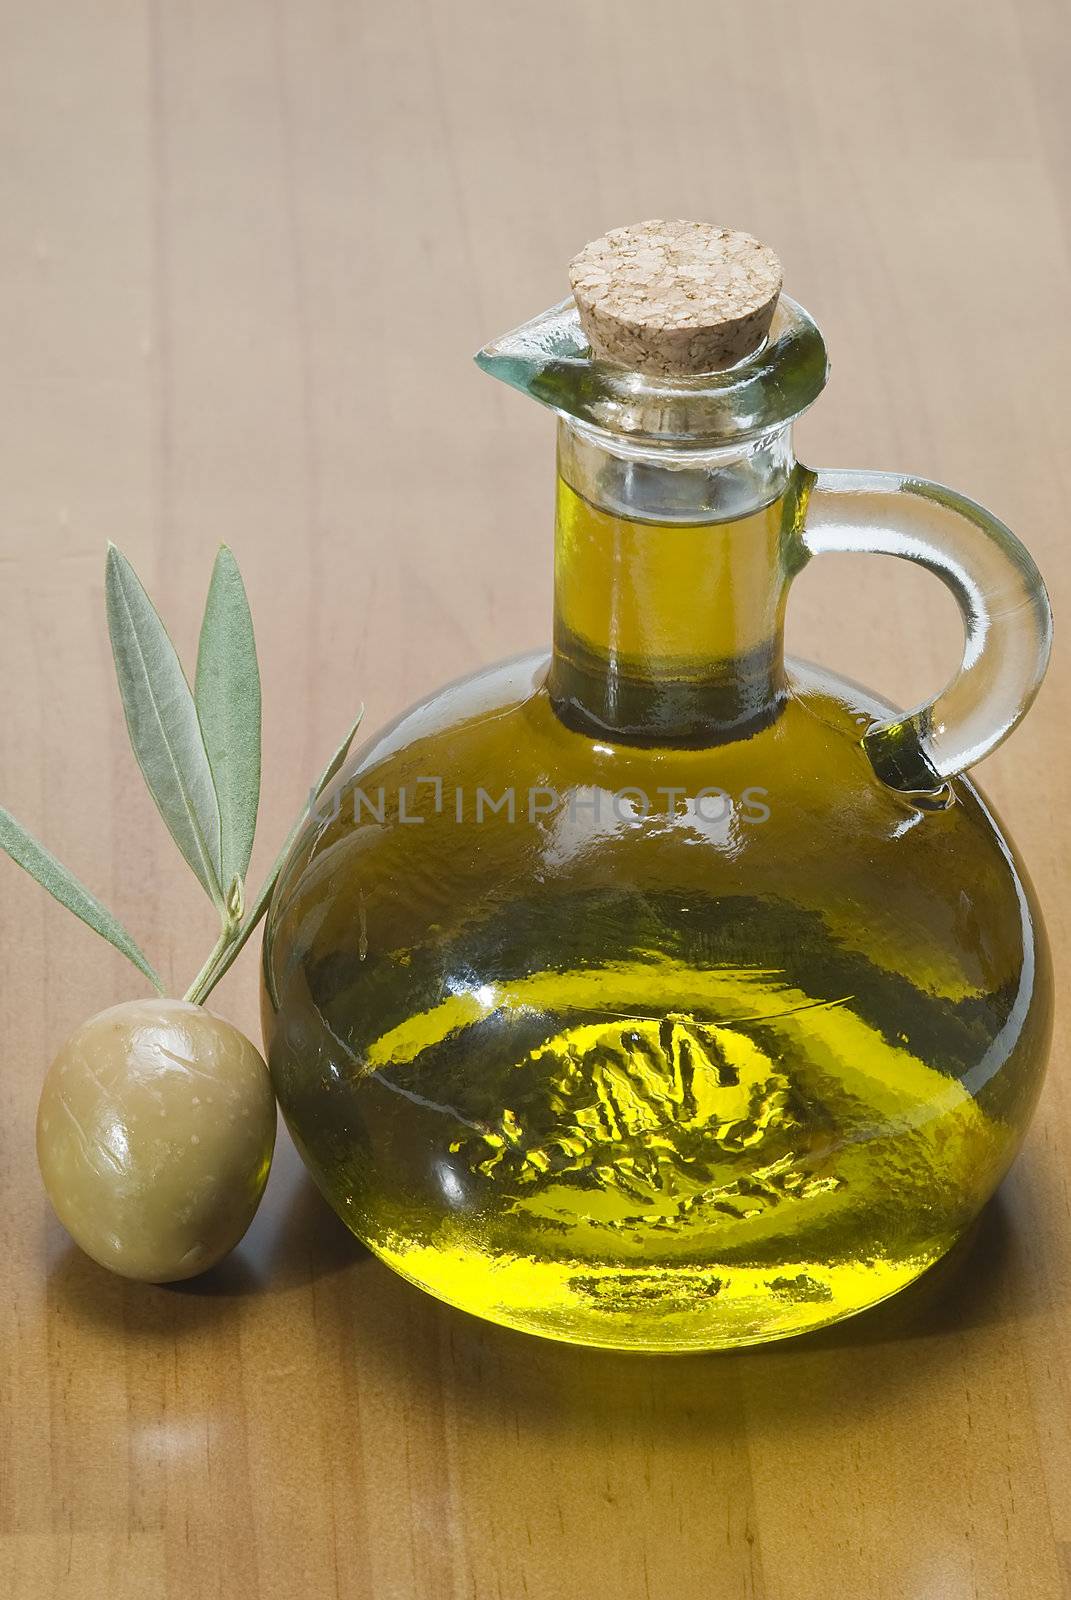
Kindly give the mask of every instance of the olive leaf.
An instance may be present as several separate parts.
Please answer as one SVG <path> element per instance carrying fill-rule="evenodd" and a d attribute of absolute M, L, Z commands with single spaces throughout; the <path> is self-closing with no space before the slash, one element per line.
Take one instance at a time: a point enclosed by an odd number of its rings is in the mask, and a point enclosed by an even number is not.
<path fill-rule="evenodd" d="M 228 970 L 263 917 L 280 872 L 309 814 L 310 807 L 306 805 L 292 827 L 270 871 L 245 919 L 222 951 L 209 972 L 201 974 L 185 997 L 201 1004 Z M 318 799 L 342 767 L 365 713 L 362 707 L 346 736 L 319 777 L 312 791 L 312 799 Z"/>
<path fill-rule="evenodd" d="M 128 932 L 88 889 L 4 808 L 0 806 L 0 847 L 58 901 L 123 954 L 148 978 L 159 994 L 165 992 L 161 979 Z"/>
<path fill-rule="evenodd" d="M 363 705 L 345 738 L 317 780 L 311 792 L 313 800 L 319 799 L 327 787 L 338 773 L 347 757 L 354 738 L 363 720 L 364 710 Z M 310 806 L 294 826 L 291 838 L 295 836 L 308 813 Z M 291 839 L 288 840 L 281 855 L 286 854 L 290 847 Z M 282 855 L 276 863 L 276 875 L 282 864 Z"/>
<path fill-rule="evenodd" d="M 223 908 L 220 812 L 211 767 L 194 700 L 169 635 L 129 562 L 114 545 L 109 545 L 106 566 L 106 597 L 108 626 L 131 745 L 154 801 L 178 848 L 221 913 Z"/>
<path fill-rule="evenodd" d="M 214 782 L 221 823 L 221 884 L 228 885 L 245 875 L 253 848 L 261 783 L 261 687 L 252 619 L 245 588 L 235 557 L 225 544 L 216 555 L 200 635 L 194 690 L 194 701 Z"/>

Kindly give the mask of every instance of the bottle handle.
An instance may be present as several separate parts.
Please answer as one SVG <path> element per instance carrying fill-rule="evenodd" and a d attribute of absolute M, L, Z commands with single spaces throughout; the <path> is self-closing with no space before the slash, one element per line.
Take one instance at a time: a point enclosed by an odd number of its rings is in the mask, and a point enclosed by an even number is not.
<path fill-rule="evenodd" d="M 929 791 L 983 759 L 1011 733 L 1028 710 L 1044 677 L 1051 649 L 1052 617 L 1045 586 L 1031 555 L 1007 527 L 978 504 L 943 485 L 894 473 L 824 469 L 809 473 L 803 494 L 801 534 L 807 557 L 832 551 L 888 554 L 912 561 L 938 575 L 953 593 L 965 625 L 965 645 L 960 669 L 936 697 L 903 714 L 872 724 L 863 744 L 879 777 L 894 788 Z"/>

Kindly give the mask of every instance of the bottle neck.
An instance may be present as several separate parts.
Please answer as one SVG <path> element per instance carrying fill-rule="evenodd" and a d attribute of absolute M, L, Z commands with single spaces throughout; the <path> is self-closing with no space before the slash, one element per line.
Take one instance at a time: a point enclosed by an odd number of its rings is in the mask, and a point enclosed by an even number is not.
<path fill-rule="evenodd" d="M 749 735 L 775 719 L 784 695 L 783 616 L 795 545 L 797 478 L 788 425 L 747 445 L 722 450 L 638 449 L 615 437 L 562 418 L 559 427 L 554 644 L 549 686 L 555 708 L 566 724 L 590 735 L 628 743 L 703 746 Z"/>

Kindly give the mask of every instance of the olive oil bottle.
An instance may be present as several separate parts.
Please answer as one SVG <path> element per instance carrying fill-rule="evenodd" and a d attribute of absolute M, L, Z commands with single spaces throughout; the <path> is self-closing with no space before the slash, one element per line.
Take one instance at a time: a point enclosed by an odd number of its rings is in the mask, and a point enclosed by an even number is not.
<path fill-rule="evenodd" d="M 370 742 L 319 804 L 281 877 L 265 931 L 265 1021 L 271 1071 L 290 1128 L 321 1189 L 355 1233 L 400 1273 L 453 1305 L 516 1328 L 578 1343 L 648 1351 L 726 1348 L 798 1333 L 863 1309 L 910 1282 L 949 1249 L 994 1190 L 1019 1145 L 1038 1091 L 1049 1039 L 1052 982 L 1038 909 L 1013 849 L 964 769 L 1004 738 L 1025 711 L 1046 667 L 1050 622 L 1043 585 L 1028 555 L 1003 525 L 949 489 L 889 474 L 808 471 L 793 458 L 790 424 L 824 386 L 826 353 L 815 325 L 781 290 L 776 258 L 747 236 L 694 224 L 650 223 L 606 235 L 575 262 L 574 297 L 481 352 L 481 365 L 558 412 L 559 458 L 553 651 L 504 663 L 435 694 Z M 961 602 L 967 634 L 963 670 L 936 701 L 900 716 L 868 692 L 783 656 L 782 625 L 791 578 L 824 549 L 880 550 L 925 564 Z"/>

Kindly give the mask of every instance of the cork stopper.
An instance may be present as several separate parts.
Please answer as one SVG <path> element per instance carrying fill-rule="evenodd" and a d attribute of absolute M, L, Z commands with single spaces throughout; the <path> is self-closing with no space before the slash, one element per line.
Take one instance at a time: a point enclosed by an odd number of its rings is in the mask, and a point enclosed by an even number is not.
<path fill-rule="evenodd" d="M 571 262 L 570 278 L 582 326 L 596 357 L 639 372 L 660 377 L 682 377 L 730 367 L 760 346 L 769 329 L 782 285 L 782 268 L 774 252 L 748 234 L 697 222 L 652 220 L 612 230 L 586 246 Z"/>

